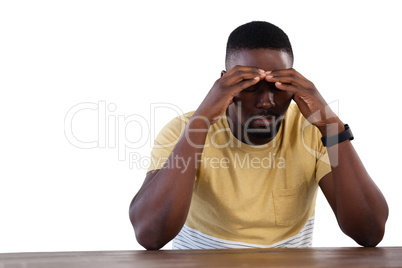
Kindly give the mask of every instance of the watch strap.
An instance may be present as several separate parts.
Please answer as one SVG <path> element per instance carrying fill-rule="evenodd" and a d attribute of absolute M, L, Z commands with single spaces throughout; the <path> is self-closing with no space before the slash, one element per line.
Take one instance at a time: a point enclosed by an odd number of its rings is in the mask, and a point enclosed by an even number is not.
<path fill-rule="evenodd" d="M 348 125 L 349 124 L 346 124 L 344 125 L 345 129 L 344 131 L 332 136 L 328 137 L 322 137 L 321 140 L 324 146 L 326 147 L 330 147 L 337 144 L 347 140 L 353 140 L 354 138 L 354 137 L 351 130 Z"/>

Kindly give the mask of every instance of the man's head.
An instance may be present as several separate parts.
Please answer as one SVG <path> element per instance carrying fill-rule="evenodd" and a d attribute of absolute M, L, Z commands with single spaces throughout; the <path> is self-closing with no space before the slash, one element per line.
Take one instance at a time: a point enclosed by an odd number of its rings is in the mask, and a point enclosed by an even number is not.
<path fill-rule="evenodd" d="M 285 32 L 278 27 L 268 22 L 260 21 L 253 21 L 240 26 L 231 33 L 228 39 L 226 50 L 226 58 L 225 62 L 227 71 L 235 66 L 232 62 L 235 58 L 236 53 L 240 50 L 268 49 L 286 52 L 291 59 L 293 65 L 293 52 L 291 44 L 288 37 Z"/>
<path fill-rule="evenodd" d="M 237 137 L 244 142 L 256 144 L 264 144 L 273 138 L 288 108 L 292 98 L 292 94 L 288 92 L 282 91 L 275 87 L 274 83 L 270 83 L 265 80 L 262 80 L 255 85 L 240 92 L 234 96 L 233 103 L 229 105 L 227 113 L 232 123 L 232 130 Z M 267 22 L 262 22 L 258 21 L 248 23 L 241 26 L 236 29 L 230 34 L 227 45 L 226 58 L 226 72 L 238 65 L 255 67 L 267 71 L 292 68 L 293 64 L 293 54 L 291 45 L 287 36 L 280 28 Z"/>

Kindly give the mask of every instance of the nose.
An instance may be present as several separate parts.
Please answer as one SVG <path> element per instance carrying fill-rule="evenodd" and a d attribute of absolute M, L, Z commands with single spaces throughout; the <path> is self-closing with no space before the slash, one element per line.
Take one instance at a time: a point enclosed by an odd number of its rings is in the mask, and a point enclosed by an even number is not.
<path fill-rule="evenodd" d="M 269 109 L 275 106 L 274 97 L 274 93 L 268 88 L 264 88 L 266 89 L 260 90 L 260 95 L 259 93 L 257 107 L 260 108 L 265 109 Z"/>

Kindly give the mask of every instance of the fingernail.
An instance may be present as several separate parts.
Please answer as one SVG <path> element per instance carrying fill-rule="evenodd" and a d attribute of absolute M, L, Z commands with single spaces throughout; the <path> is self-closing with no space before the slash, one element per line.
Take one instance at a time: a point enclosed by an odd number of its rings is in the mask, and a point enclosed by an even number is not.
<path fill-rule="evenodd" d="M 261 69 L 260 69 L 258 69 L 259 72 L 263 74 L 267 73 L 263 70 Z"/>
<path fill-rule="evenodd" d="M 264 73 L 269 74 L 273 71 L 267 71 Z"/>

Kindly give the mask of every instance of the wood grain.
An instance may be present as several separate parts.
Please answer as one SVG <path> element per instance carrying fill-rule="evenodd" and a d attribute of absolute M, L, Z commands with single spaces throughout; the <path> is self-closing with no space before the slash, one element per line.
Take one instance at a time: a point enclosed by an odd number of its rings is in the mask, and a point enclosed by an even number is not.
<path fill-rule="evenodd" d="M 39 267 L 43 268 L 52 267 L 64 268 L 71 267 L 99 268 L 106 267 L 112 268 L 139 267 L 251 267 L 374 267 L 402 267 L 402 247 L 386 247 L 368 248 L 355 247 L 351 248 L 314 248 L 272 249 L 236 249 L 214 250 L 172 250 L 150 251 L 107 251 L 75 252 L 10 253 L 0 254 L 0 268 L 24 268 Z"/>

